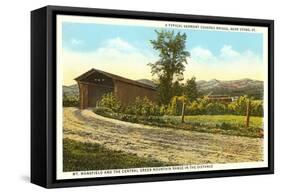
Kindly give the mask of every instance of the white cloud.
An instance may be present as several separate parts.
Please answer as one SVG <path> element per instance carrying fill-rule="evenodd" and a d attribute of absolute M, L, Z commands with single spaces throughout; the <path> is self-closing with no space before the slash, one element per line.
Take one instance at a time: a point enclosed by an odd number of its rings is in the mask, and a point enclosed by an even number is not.
<path fill-rule="evenodd" d="M 103 45 L 101 49 L 100 47 L 99 50 L 113 49 L 121 51 L 131 52 L 136 50 L 136 48 L 132 45 L 126 41 L 118 37 L 116 38 L 110 39 L 106 41 L 101 45 Z"/>
<path fill-rule="evenodd" d="M 146 65 L 151 62 L 154 62 L 157 58 L 151 54 L 149 54 L 145 51 L 140 50 L 124 40 L 119 38 L 114 38 L 104 42 L 101 47 L 91 52 L 77 52 L 65 49 L 62 54 L 62 56 L 59 61 L 60 64 L 63 65 L 64 73 L 64 84 L 68 85 L 75 83 L 73 79 L 91 68 L 95 68 L 109 72 L 132 79 L 141 79 L 146 78 L 151 79 L 150 67 Z"/>
<path fill-rule="evenodd" d="M 218 79 L 228 80 L 232 79 L 249 78 L 263 80 L 264 78 L 263 68 L 262 61 L 261 57 L 252 51 L 248 50 L 241 52 L 234 50 L 231 45 L 224 45 L 220 50 L 220 52 L 216 55 L 206 48 L 200 47 L 196 47 L 191 50 L 191 56 L 185 73 L 185 77 L 190 77 L 193 75 L 200 79 L 206 80 L 215 78 Z"/>
<path fill-rule="evenodd" d="M 79 39 L 72 38 L 70 42 L 71 42 L 72 45 L 81 45 L 85 43 L 81 40 L 77 40 Z"/>
<path fill-rule="evenodd" d="M 240 53 L 234 50 L 231 45 L 224 45 L 220 50 L 220 57 L 225 58 L 232 58 L 239 57 L 240 55 Z"/>
<path fill-rule="evenodd" d="M 206 60 L 211 59 L 215 58 L 214 57 L 213 53 L 209 50 L 201 47 L 199 46 L 200 47 L 196 47 L 191 50 L 191 57 L 194 58 Z"/>

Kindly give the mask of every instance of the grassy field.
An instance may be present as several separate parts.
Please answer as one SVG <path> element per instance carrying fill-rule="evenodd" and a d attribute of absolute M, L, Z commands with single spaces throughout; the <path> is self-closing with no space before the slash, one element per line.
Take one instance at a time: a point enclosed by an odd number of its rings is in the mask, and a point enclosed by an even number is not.
<path fill-rule="evenodd" d="M 259 137 L 259 138 L 263 137 L 263 118 L 261 117 L 255 117 L 253 116 L 251 117 L 249 127 L 245 127 L 245 116 L 231 115 L 197 115 L 195 116 L 186 116 L 185 118 L 185 122 L 184 124 L 180 124 L 178 125 L 182 128 L 188 127 L 191 131 L 192 130 L 203 132 L 218 133 L 230 135 L 242 136 L 251 137 Z M 177 117 L 177 120 L 181 120 L 181 117 Z"/>
<path fill-rule="evenodd" d="M 141 158 L 133 154 L 129 154 L 124 152 L 119 151 L 115 151 L 104 148 L 101 144 L 88 143 L 84 143 L 68 139 L 64 139 L 63 144 L 63 171 L 67 172 L 68 171 L 80 171 L 93 170 L 116 169 L 129 168 L 152 167 L 156 167 L 171 165 L 173 164 L 170 164 L 146 158 Z"/>
<path fill-rule="evenodd" d="M 259 117 L 251 116 L 250 121 L 249 127 L 245 127 L 245 116 L 231 115 L 201 115 L 185 116 L 185 121 L 183 124 L 181 121 L 181 116 L 143 116 L 131 115 L 120 113 L 107 112 L 94 110 L 94 112 L 102 116 L 116 119 L 129 122 L 149 125 L 161 127 L 168 127 L 177 129 L 181 129 L 193 131 L 212 133 L 216 133 L 230 135 L 251 137 L 255 137 L 263 138 L 263 118 Z"/>
<path fill-rule="evenodd" d="M 245 116 L 231 115 L 197 115 L 193 116 L 185 116 L 185 122 L 188 123 L 200 123 L 208 125 L 214 125 L 218 124 L 227 123 L 231 125 L 243 126 L 245 123 Z M 250 126 L 258 128 L 262 128 L 263 124 L 263 118 L 261 117 L 256 117 L 252 116 L 251 118 L 250 116 Z M 181 119 L 180 115 L 177 119 Z"/>

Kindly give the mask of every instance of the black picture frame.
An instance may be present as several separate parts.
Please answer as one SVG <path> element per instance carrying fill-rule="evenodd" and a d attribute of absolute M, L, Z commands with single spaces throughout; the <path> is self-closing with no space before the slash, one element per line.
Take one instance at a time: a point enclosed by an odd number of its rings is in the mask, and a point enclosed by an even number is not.
<path fill-rule="evenodd" d="M 71 7 L 51 6 L 47 6 L 31 12 L 31 182 L 38 185 L 48 188 L 66 187 L 96 185 L 144 182 L 161 181 L 190 179 L 207 178 L 237 176 L 267 174 L 274 174 L 274 20 L 253 19 L 209 16 L 146 12 L 85 8 Z M 61 180 L 56 180 L 56 75 L 56 14 L 80 16 L 87 16 L 110 17 L 136 19 L 156 20 L 207 23 L 268 27 L 268 106 L 268 119 L 269 117 L 268 126 L 268 168 L 259 168 L 228 170 L 222 170 L 198 172 L 164 174 L 142 175 L 114 177 Z"/>

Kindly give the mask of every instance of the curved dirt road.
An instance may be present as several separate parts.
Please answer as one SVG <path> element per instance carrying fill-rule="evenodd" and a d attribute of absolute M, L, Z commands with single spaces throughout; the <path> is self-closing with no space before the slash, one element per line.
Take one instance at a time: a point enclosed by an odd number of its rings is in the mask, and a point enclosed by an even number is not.
<path fill-rule="evenodd" d="M 97 143 L 102 145 L 109 149 L 122 151 L 135 154 L 141 157 L 147 157 L 166 162 L 170 162 L 174 164 L 195 164 L 218 163 L 250 162 L 253 161 L 262 161 L 263 155 L 263 139 L 214 134 L 172 129 L 170 128 L 160 128 L 139 124 L 135 124 L 107 118 L 97 115 L 90 110 L 81 110 L 74 108 L 64 108 L 64 138 L 69 138 L 77 141 Z"/>

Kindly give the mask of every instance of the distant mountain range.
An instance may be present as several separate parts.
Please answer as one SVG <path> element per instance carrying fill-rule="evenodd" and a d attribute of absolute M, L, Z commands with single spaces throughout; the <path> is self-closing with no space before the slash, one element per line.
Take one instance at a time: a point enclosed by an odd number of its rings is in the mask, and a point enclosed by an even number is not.
<path fill-rule="evenodd" d="M 263 81 L 249 79 L 231 80 L 228 81 L 222 80 L 213 79 L 208 81 L 202 80 L 200 80 L 196 82 L 199 92 L 203 94 L 204 95 L 210 94 L 215 95 L 226 95 L 235 96 L 248 95 L 253 96 L 257 98 L 262 98 L 263 94 Z M 79 93 L 78 86 L 79 85 L 76 84 L 69 86 L 63 86 L 63 91 L 64 95 L 72 96 L 74 95 L 78 95 Z M 136 80 L 136 81 L 155 87 L 156 85 L 153 81 L 146 79 L 139 79 L 141 80 Z"/>
<path fill-rule="evenodd" d="M 228 95 L 235 96 L 248 95 L 253 96 L 257 98 L 261 98 L 263 95 L 263 81 L 248 79 L 232 80 L 228 81 L 213 79 L 208 81 L 201 80 L 196 82 L 198 90 L 203 94 L 210 94 L 210 93 L 214 95 Z"/>
<path fill-rule="evenodd" d="M 73 84 L 75 85 L 65 86 L 63 86 L 63 95 L 70 96 L 78 96 L 79 94 L 79 89 L 77 84 Z"/>

